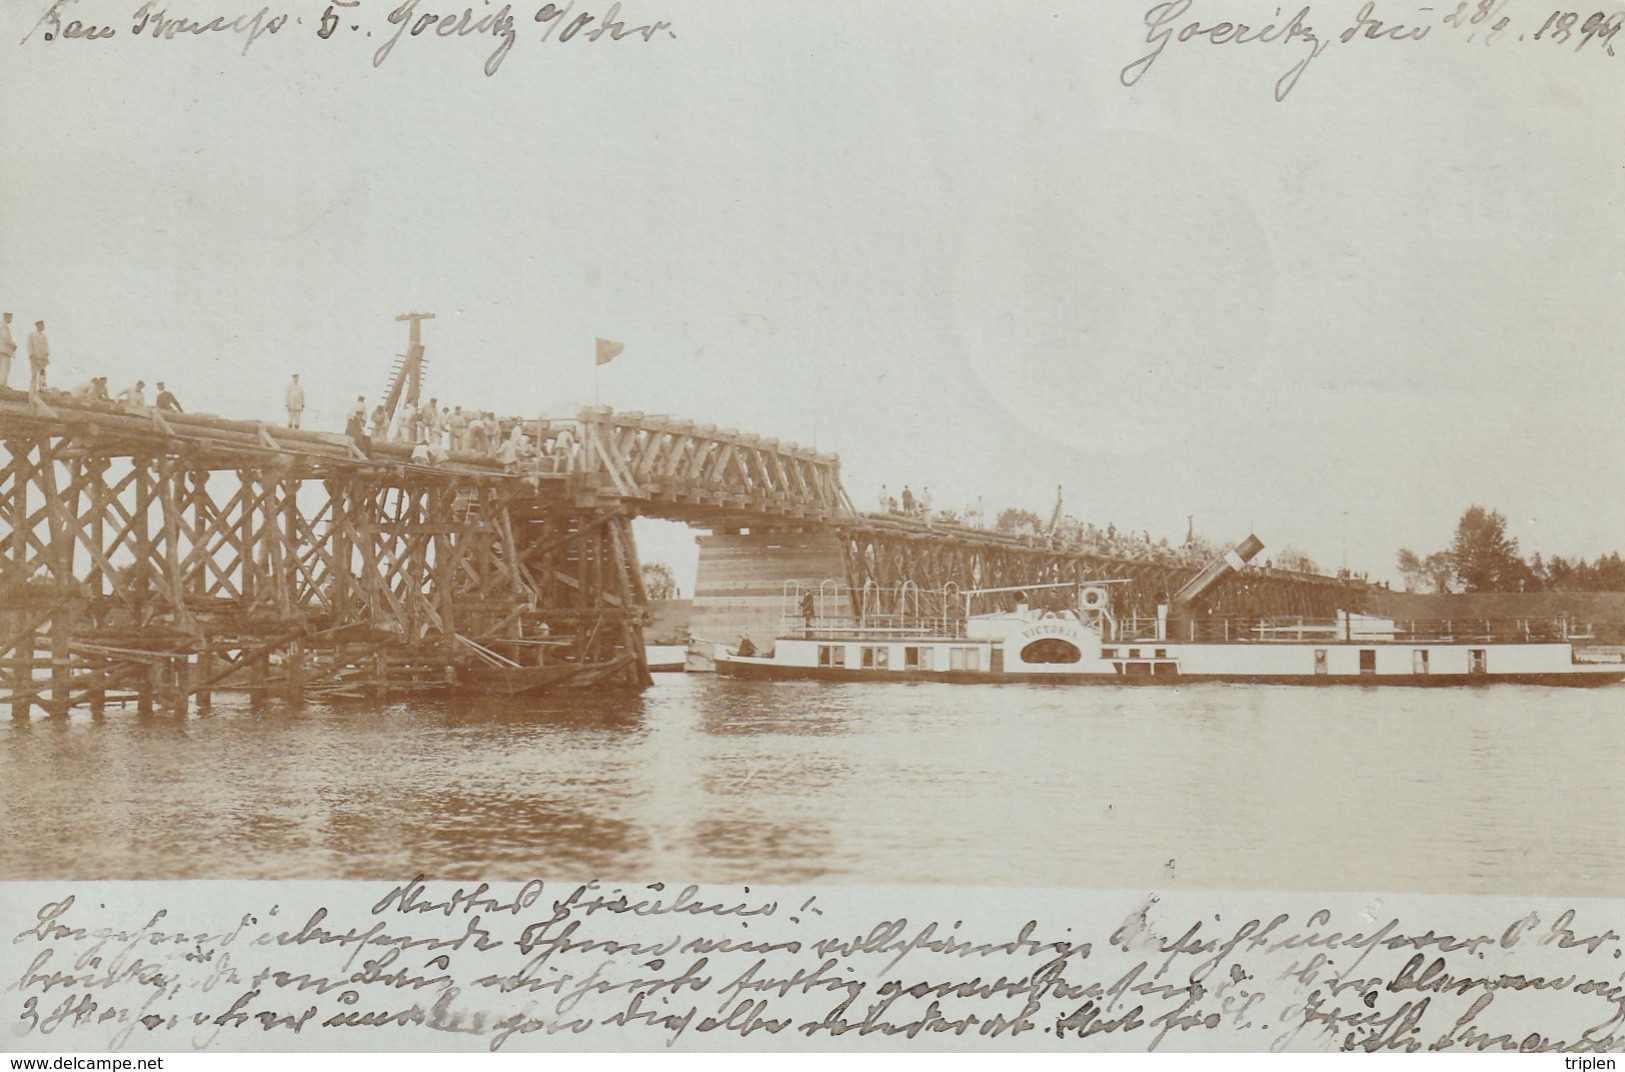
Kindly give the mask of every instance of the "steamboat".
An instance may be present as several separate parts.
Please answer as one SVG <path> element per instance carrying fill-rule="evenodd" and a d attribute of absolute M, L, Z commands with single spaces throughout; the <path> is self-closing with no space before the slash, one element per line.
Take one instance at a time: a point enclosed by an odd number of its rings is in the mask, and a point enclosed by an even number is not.
<path fill-rule="evenodd" d="M 1548 686 L 1597 686 L 1625 681 L 1625 664 L 1591 661 L 1576 642 L 1582 640 L 1566 618 L 1498 620 L 1400 620 L 1341 610 L 1327 621 L 1295 617 L 1237 618 L 1170 612 L 1170 599 L 1159 593 L 1154 617 L 1116 612 L 1123 581 L 1107 580 L 965 590 L 939 590 L 785 586 L 785 629 L 761 652 L 747 635 L 734 650 L 716 650 L 715 670 L 733 678 L 970 683 L 1026 682 L 1077 685 L 1175 685 L 1210 682 L 1259 684 L 1452 686 L 1509 683 Z M 1263 545 L 1253 537 L 1206 571 L 1209 579 L 1238 568 Z"/>

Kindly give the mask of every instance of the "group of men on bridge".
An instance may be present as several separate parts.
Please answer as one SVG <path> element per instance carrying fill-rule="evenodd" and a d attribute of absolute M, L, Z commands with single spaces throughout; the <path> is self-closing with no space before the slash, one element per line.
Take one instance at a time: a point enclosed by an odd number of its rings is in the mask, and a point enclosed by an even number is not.
<path fill-rule="evenodd" d="M 94 376 L 68 391 L 48 387 L 47 380 L 50 357 L 50 345 L 45 333 L 45 321 L 35 321 L 35 329 L 26 340 L 30 371 L 28 394 L 65 396 L 78 403 L 105 403 L 119 406 L 130 412 L 146 412 L 146 382 L 139 379 L 131 386 L 114 395 L 109 391 L 106 376 Z M 10 326 L 13 320 L 12 312 L 4 312 L 0 317 L 0 388 L 11 389 L 10 375 L 17 348 Z M 182 412 L 182 406 L 163 381 L 157 381 L 154 405 L 159 411 Z"/>
<path fill-rule="evenodd" d="M 522 418 L 499 419 L 492 410 L 465 411 L 462 406 L 442 407 L 434 397 L 421 406 L 406 401 L 392 419 L 385 404 L 377 404 L 369 414 L 365 397 L 359 394 L 347 413 L 345 433 L 364 449 L 375 441 L 398 443 L 412 446 L 414 457 L 430 461 L 444 460 L 450 453 L 473 453 L 494 457 L 512 470 L 545 459 L 564 459 L 575 452 L 574 437 L 568 428 L 548 435 L 545 422 L 540 422 L 542 441 L 537 444 L 526 431 L 526 423 Z M 288 389 L 289 425 L 295 428 L 303 406 L 303 392 L 295 377 Z"/>
<path fill-rule="evenodd" d="M 898 498 L 890 495 L 884 484 L 880 490 L 879 503 L 881 513 L 923 517 L 928 518 L 932 516 L 932 496 L 928 487 L 923 487 L 917 497 L 909 485 L 905 485 L 901 493 L 901 504 Z"/>
<path fill-rule="evenodd" d="M 45 334 L 45 321 L 35 321 L 35 330 L 28 336 L 26 344 L 30 367 L 30 393 L 36 393 L 45 387 L 50 354 L 48 340 Z M 6 311 L 0 319 L 0 387 L 10 388 L 9 378 L 17 347 L 11 332 L 13 313 Z"/>

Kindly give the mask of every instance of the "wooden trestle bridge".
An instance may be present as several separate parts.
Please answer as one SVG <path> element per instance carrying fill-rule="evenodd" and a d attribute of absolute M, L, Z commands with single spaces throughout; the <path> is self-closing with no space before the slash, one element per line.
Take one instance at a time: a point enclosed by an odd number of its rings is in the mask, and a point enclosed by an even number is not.
<path fill-rule="evenodd" d="M 646 599 L 630 525 L 636 515 L 668 518 L 715 531 L 832 531 L 841 541 L 850 586 L 990 586 L 1105 577 L 1131 577 L 1130 600 L 1179 590 L 1194 571 L 1178 566 L 1106 557 L 1035 540 L 909 518 L 860 514 L 841 487 L 838 458 L 767 437 L 596 407 L 568 420 L 528 422 L 538 453 L 512 466 L 473 452 L 427 458 L 405 445 L 202 415 L 169 413 L 0 389 L 0 547 L 0 661 L 13 716 L 131 702 L 144 711 L 209 706 L 214 690 L 238 689 L 297 701 L 311 695 L 381 697 L 403 689 L 506 690 L 552 672 L 558 684 L 640 687 L 649 682 L 642 637 Z M 1249 598 L 1255 611 L 1327 615 L 1352 603 L 1349 587 L 1331 579 L 1251 570 L 1222 580 L 1203 597 L 1221 602 Z"/>

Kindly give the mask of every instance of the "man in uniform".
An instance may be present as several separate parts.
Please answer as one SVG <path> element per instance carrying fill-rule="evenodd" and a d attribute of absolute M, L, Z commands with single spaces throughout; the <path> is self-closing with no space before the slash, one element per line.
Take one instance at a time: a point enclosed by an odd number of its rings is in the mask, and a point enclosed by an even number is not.
<path fill-rule="evenodd" d="M 145 410 L 145 399 L 144 392 L 145 384 L 143 380 L 138 380 L 133 386 L 121 391 L 117 397 L 117 401 L 128 411 L 135 412 Z"/>
<path fill-rule="evenodd" d="M 366 434 L 365 425 L 367 413 L 364 396 L 359 395 L 347 414 L 345 434 L 353 438 L 364 438 Z"/>
<path fill-rule="evenodd" d="M 431 398 L 426 406 L 419 410 L 420 426 L 417 442 L 430 445 L 435 445 L 439 430 L 439 414 L 440 410 L 437 398 Z"/>
<path fill-rule="evenodd" d="M 71 394 L 75 401 L 92 402 L 109 401 L 109 395 L 106 385 L 106 377 L 93 377 L 92 379 L 80 384 L 72 389 Z"/>
<path fill-rule="evenodd" d="M 288 416 L 288 422 L 287 427 L 291 429 L 299 429 L 301 425 L 301 418 L 305 403 L 304 393 L 299 381 L 299 374 L 294 373 L 285 393 L 285 400 Z"/>
<path fill-rule="evenodd" d="M 175 395 L 167 389 L 163 381 L 158 381 L 156 386 L 158 391 L 155 401 L 156 407 L 161 411 L 178 413 L 185 412 Z"/>
<path fill-rule="evenodd" d="M 5 312 L 0 323 L 0 388 L 9 388 L 9 377 L 13 358 L 16 351 L 16 345 L 11 333 L 10 325 L 13 314 L 9 312 Z"/>
<path fill-rule="evenodd" d="M 469 423 L 469 419 L 459 404 L 454 407 L 447 419 L 449 434 L 449 448 L 453 451 L 461 451 L 465 449 L 465 437 Z"/>
<path fill-rule="evenodd" d="M 36 321 L 35 330 L 28 338 L 28 348 L 31 370 L 30 393 L 36 393 L 44 387 L 46 382 L 46 369 L 49 363 L 49 343 L 44 333 L 45 321 Z"/>

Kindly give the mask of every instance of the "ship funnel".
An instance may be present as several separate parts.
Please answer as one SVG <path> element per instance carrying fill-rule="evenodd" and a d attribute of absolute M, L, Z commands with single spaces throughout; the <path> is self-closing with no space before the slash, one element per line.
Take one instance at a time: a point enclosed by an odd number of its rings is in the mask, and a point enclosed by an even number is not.
<path fill-rule="evenodd" d="M 1173 599 L 1176 607 L 1187 607 L 1229 575 L 1240 570 L 1266 546 L 1255 534 L 1249 534 L 1246 538 L 1217 558 L 1183 586 Z"/>

